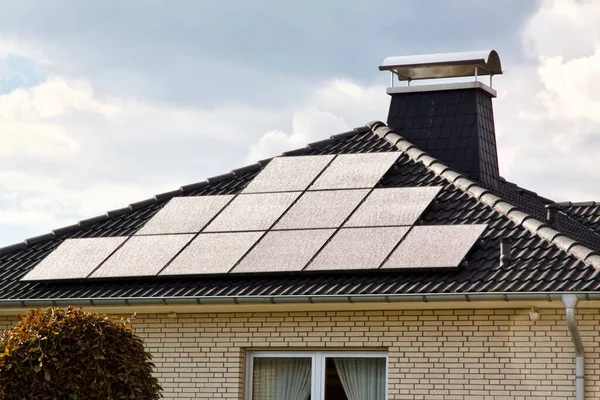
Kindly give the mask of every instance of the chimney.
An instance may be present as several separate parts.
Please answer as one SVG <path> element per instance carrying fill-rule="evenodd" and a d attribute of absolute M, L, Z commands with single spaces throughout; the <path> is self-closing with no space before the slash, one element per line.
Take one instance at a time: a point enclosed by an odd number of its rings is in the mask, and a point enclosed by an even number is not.
<path fill-rule="evenodd" d="M 491 87 L 493 75 L 502 74 L 500 59 L 495 50 L 472 52 L 393 57 L 386 58 L 380 70 L 391 71 L 391 82 L 387 92 L 391 97 L 387 125 L 396 130 L 404 137 L 432 156 L 439 159 L 452 168 L 494 188 L 498 184 L 499 172 L 492 103 L 492 98 L 496 97 L 496 91 Z M 443 79 L 432 84 L 411 85 L 412 80 Z M 489 86 L 479 81 L 478 76 L 489 75 Z M 461 78 L 474 77 L 466 81 L 458 82 L 454 79 L 448 82 L 448 78 Z M 406 85 L 394 86 L 395 81 L 406 82 Z"/>

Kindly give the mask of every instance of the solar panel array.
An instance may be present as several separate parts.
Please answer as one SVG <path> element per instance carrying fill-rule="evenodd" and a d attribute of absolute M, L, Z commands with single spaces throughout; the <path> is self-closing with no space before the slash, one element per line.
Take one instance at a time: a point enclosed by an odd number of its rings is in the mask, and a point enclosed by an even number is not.
<path fill-rule="evenodd" d="M 27 281 L 97 278 L 112 278 L 296 271 L 360 270 L 386 268 L 442 268 L 458 266 L 484 229 L 485 225 L 453 226 L 414 226 L 421 215 L 438 194 L 441 187 L 391 188 L 374 188 L 397 159 L 399 152 L 330 156 L 307 156 L 274 158 L 239 195 L 189 197 L 173 198 L 132 237 L 79 239 L 67 239 L 22 279 Z"/>

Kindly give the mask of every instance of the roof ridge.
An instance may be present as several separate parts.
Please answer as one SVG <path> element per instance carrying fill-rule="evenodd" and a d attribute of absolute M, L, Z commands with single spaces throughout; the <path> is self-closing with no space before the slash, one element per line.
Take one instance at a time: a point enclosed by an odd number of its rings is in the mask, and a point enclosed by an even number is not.
<path fill-rule="evenodd" d="M 560 206 L 569 207 L 573 206 L 578 207 L 600 206 L 600 202 L 592 201 L 582 201 L 578 202 L 564 201 L 565 202 L 560 202 L 554 203 L 559 205 Z"/>
<path fill-rule="evenodd" d="M 157 194 L 150 198 L 129 204 L 125 207 L 108 211 L 100 215 L 78 221 L 77 223 L 61 227 L 40 235 L 28 238 L 20 242 L 4 246 L 0 246 L 0 255 L 23 249 L 35 244 L 52 240 L 81 229 L 85 229 L 94 223 L 118 217 L 146 206 L 173 198 L 207 186 L 212 183 L 214 183 L 262 168 L 268 164 L 275 157 L 271 157 L 246 166 L 234 169 L 227 173 L 207 178 L 205 180 L 190 184 L 184 185 L 175 190 Z M 372 130 L 366 126 L 361 126 L 348 131 L 332 135 L 328 138 L 308 144 L 304 147 L 284 152 L 280 155 L 285 156 L 297 155 L 305 153 L 306 151 L 319 149 L 335 141 L 340 140 L 353 135 L 366 133 Z"/>
<path fill-rule="evenodd" d="M 469 178 L 451 168 L 425 152 L 380 121 L 373 121 L 366 124 L 373 133 L 387 141 L 414 161 L 422 163 L 427 169 L 477 200 L 479 202 L 493 209 L 513 222 L 569 254 L 588 265 L 592 265 L 595 269 L 600 269 L 600 255 L 593 250 L 576 241 L 571 239 L 562 233 L 550 227 L 529 214 L 521 211 L 516 207 Z"/>

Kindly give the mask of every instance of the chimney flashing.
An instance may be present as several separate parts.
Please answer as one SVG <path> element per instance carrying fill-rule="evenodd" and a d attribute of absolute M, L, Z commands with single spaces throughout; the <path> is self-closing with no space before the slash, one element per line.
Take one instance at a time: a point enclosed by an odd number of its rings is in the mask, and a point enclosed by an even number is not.
<path fill-rule="evenodd" d="M 489 94 L 493 98 L 497 98 L 497 91 L 489 86 L 479 81 L 471 81 L 467 82 L 460 82 L 425 85 L 418 85 L 399 87 L 388 87 L 386 91 L 388 95 L 408 93 L 430 92 L 435 91 L 456 90 L 473 89 L 480 89 Z"/>

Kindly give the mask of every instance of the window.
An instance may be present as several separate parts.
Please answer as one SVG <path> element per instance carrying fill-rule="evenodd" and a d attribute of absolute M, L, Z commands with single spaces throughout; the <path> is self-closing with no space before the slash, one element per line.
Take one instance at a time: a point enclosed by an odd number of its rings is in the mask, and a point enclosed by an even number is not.
<path fill-rule="evenodd" d="M 247 400 L 387 400 L 387 354 L 382 352 L 253 352 L 248 355 L 245 392 Z"/>

